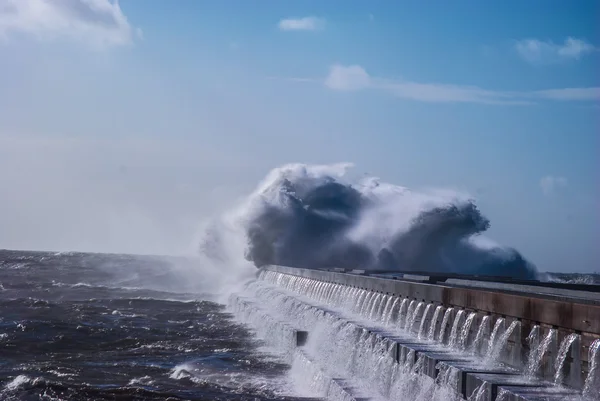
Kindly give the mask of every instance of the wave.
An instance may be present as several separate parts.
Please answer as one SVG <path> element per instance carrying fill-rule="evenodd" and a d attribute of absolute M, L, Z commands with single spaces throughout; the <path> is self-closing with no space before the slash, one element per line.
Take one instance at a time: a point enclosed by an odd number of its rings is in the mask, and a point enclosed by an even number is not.
<path fill-rule="evenodd" d="M 528 279 L 537 278 L 537 269 L 515 249 L 499 245 L 482 235 L 490 226 L 490 222 L 481 212 L 469 196 L 455 191 L 445 190 L 414 191 L 370 177 L 351 184 L 348 179 L 349 164 L 319 165 L 290 164 L 272 170 L 251 194 L 236 208 L 212 222 L 206 228 L 199 247 L 204 255 L 214 260 L 225 261 L 235 257 L 230 252 L 240 252 L 239 243 L 243 244 L 245 259 L 258 267 L 269 264 L 276 264 L 307 268 L 335 267 L 357 269 L 381 269 L 411 272 L 442 272 L 478 275 L 506 276 Z M 233 250 L 228 246 L 231 242 L 239 245 Z"/>
<path fill-rule="evenodd" d="M 547 281 L 559 283 L 573 284 L 596 285 L 600 284 L 600 273 L 581 274 L 583 273 L 545 273 L 545 280 Z"/>

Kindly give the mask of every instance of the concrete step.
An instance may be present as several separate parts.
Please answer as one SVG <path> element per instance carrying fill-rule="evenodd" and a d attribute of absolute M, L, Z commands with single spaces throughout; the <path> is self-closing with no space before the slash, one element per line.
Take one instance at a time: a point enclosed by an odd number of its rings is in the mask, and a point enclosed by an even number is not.
<path fill-rule="evenodd" d="M 496 399 L 496 401 L 567 401 L 580 399 L 580 393 L 570 389 L 555 386 L 553 387 L 542 386 L 544 387 L 513 386 L 508 385 L 504 386 L 500 386 L 498 391 L 503 394 Z"/>
<path fill-rule="evenodd" d="M 428 342 L 408 335 L 399 335 L 379 326 L 373 326 L 372 322 L 356 320 L 355 316 L 346 316 L 343 312 L 321 305 L 317 302 L 311 300 L 299 299 L 285 292 L 281 292 L 284 294 L 324 315 L 350 322 L 363 329 L 393 343 L 396 348 L 395 357 L 397 363 L 409 362 L 414 365 L 421 358 L 420 373 L 436 380 L 441 370 L 448 369 L 453 369 L 456 374 L 456 382 L 453 387 L 464 399 L 468 399 L 475 392 L 479 392 L 480 396 L 475 401 L 495 401 L 496 395 L 503 389 L 507 389 L 505 397 L 514 397 L 499 401 L 511 401 L 540 400 L 540 396 L 544 396 L 550 401 L 558 400 L 567 395 L 577 395 L 578 391 L 567 389 L 562 389 L 547 382 L 529 382 L 515 369 L 508 366 L 486 366 L 482 364 L 481 359 L 465 352 L 459 352 L 441 344 Z"/>

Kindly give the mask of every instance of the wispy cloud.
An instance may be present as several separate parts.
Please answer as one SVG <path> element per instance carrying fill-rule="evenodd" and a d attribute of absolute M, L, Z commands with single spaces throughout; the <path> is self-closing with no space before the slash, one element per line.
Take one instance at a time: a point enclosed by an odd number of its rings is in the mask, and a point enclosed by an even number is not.
<path fill-rule="evenodd" d="M 328 89 L 346 92 L 364 90 L 374 90 L 405 99 L 424 102 L 453 103 L 509 104 L 518 105 L 534 104 L 538 101 L 546 100 L 563 101 L 591 101 L 600 100 L 600 87 L 576 88 L 565 88 L 534 91 L 504 91 L 490 90 L 474 86 L 433 83 L 425 83 L 406 80 L 392 80 L 373 77 L 361 65 L 348 65 L 335 64 L 330 67 L 328 75 L 324 79 L 306 78 L 295 77 L 286 79 L 295 82 L 323 83 Z"/>
<path fill-rule="evenodd" d="M 130 25 L 117 2 L 109 0 L 62 0 L 58 1 L 38 0 L 0 0 L 0 39 L 6 39 L 15 35 L 28 35 L 40 40 L 50 40 L 65 38 L 102 47 L 132 44 L 134 36 L 143 37 L 140 28 L 135 29 Z"/>
<path fill-rule="evenodd" d="M 312 16 L 308 17 L 300 18 L 293 18 L 283 19 L 279 21 L 278 26 L 280 30 L 287 31 L 314 31 L 323 29 L 325 26 L 325 20 L 323 19 Z"/>
<path fill-rule="evenodd" d="M 558 89 L 544 90 L 535 92 L 536 95 L 542 98 L 550 99 L 555 100 L 562 100 L 566 101 L 573 100 L 600 100 L 600 87 L 590 87 L 586 88 L 568 88 Z"/>
<path fill-rule="evenodd" d="M 567 178 L 559 176 L 548 175 L 540 179 L 540 185 L 542 192 L 546 195 L 550 195 L 563 188 L 567 187 Z"/>
<path fill-rule="evenodd" d="M 410 82 L 382 82 L 378 87 L 387 91 L 398 97 L 419 101 L 428 102 L 451 102 L 474 103 L 499 104 L 530 104 L 531 100 L 520 99 L 516 98 L 509 93 L 487 90 L 474 86 L 466 86 L 446 84 Z"/>
<path fill-rule="evenodd" d="M 550 41 L 542 41 L 538 39 L 524 39 L 515 43 L 515 48 L 519 55 L 525 60 L 531 63 L 550 63 L 565 60 L 578 60 L 588 54 L 598 50 L 598 48 L 582 39 L 567 37 L 561 45 Z"/>
<path fill-rule="evenodd" d="M 371 84 L 371 80 L 369 74 L 361 66 L 357 65 L 344 66 L 342 65 L 334 65 L 331 66 L 329 75 L 325 78 L 325 85 L 330 88 L 336 90 L 348 91 L 368 88 Z"/>

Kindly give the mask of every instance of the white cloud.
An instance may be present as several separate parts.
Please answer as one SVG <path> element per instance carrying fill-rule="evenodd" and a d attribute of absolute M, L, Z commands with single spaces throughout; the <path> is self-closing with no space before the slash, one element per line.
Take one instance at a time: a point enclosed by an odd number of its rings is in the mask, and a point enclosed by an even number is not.
<path fill-rule="evenodd" d="M 518 41 L 515 45 L 516 50 L 522 58 L 531 63 L 548 63 L 563 60 L 578 60 L 583 56 L 598 50 L 596 47 L 582 39 L 569 37 L 561 44 L 557 44 L 550 41 L 543 41 L 536 39 L 526 39 Z"/>
<path fill-rule="evenodd" d="M 558 53 L 561 57 L 565 57 L 579 59 L 581 56 L 596 50 L 594 46 L 587 42 L 583 40 L 570 37 L 565 40 L 563 45 L 558 47 Z"/>
<path fill-rule="evenodd" d="M 280 30 L 287 31 L 314 31 L 319 30 L 324 28 L 325 24 L 325 20 L 316 17 L 312 17 L 297 18 L 293 18 L 283 19 L 279 21 L 278 26 Z"/>
<path fill-rule="evenodd" d="M 513 99 L 509 94 L 485 90 L 477 87 L 429 83 L 422 83 L 407 81 L 392 81 L 371 77 L 364 68 L 358 65 L 345 66 L 336 64 L 330 67 L 329 73 L 324 82 L 327 87 L 334 90 L 347 91 L 359 90 L 368 88 L 380 90 L 401 98 L 427 102 L 464 102 L 489 103 L 524 102 L 524 100 Z"/>
<path fill-rule="evenodd" d="M 142 32 L 139 28 L 133 29 L 117 2 L 112 0 L 0 0 L 0 39 L 4 38 L 5 40 L 14 35 L 28 35 L 40 40 L 52 40 L 60 38 L 66 38 L 100 47 L 114 46 L 132 44 L 134 35 L 142 39 Z"/>
<path fill-rule="evenodd" d="M 363 89 L 369 87 L 371 84 L 370 76 L 361 66 L 355 65 L 345 66 L 336 64 L 330 67 L 330 71 L 329 74 L 325 80 L 325 85 L 331 89 L 347 91 Z"/>
<path fill-rule="evenodd" d="M 452 102 L 500 104 L 516 103 L 521 104 L 530 103 L 529 101 L 516 99 L 507 93 L 486 90 L 475 86 L 466 86 L 431 83 L 403 82 L 389 83 L 381 84 L 381 88 L 397 96 L 402 98 L 426 102 Z"/>
<path fill-rule="evenodd" d="M 548 99 L 557 100 L 566 100 L 564 101 L 573 100 L 600 100 L 600 87 L 590 87 L 588 88 L 571 88 L 555 89 L 539 91 L 535 92 L 539 97 Z"/>
<path fill-rule="evenodd" d="M 542 190 L 545 195 L 550 195 L 558 190 L 567 186 L 567 179 L 560 176 L 555 176 L 549 175 L 544 177 L 540 181 L 540 186 Z"/>
<path fill-rule="evenodd" d="M 335 64 L 329 68 L 329 73 L 324 80 L 297 77 L 288 79 L 297 82 L 323 82 L 329 89 L 341 91 L 356 91 L 364 89 L 372 89 L 387 93 L 400 98 L 425 102 L 450 102 L 496 104 L 515 104 L 520 105 L 533 104 L 537 101 L 545 100 L 566 101 L 589 101 L 600 100 L 600 87 L 576 88 L 565 88 L 534 91 L 503 91 L 489 90 L 474 86 L 432 83 L 423 83 L 406 80 L 389 80 L 373 77 L 361 66 L 357 65 L 344 66 L 339 64 Z"/>

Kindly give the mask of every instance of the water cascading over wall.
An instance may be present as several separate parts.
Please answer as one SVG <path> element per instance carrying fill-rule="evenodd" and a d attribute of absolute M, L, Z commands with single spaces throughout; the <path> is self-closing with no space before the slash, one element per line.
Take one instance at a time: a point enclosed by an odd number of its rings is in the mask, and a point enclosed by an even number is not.
<path fill-rule="evenodd" d="M 316 395 L 336 400 L 349 400 L 361 398 L 388 400 L 412 399 L 425 401 L 444 400 L 502 401 L 525 400 L 543 395 L 549 400 L 599 400 L 598 357 L 599 341 L 590 333 L 567 332 L 564 328 L 554 328 L 550 325 L 487 310 L 468 297 L 461 297 L 438 286 L 381 279 L 348 274 L 271 266 L 260 271 L 256 280 L 249 282 L 244 291 L 231 297 L 230 306 L 237 317 L 255 329 L 258 336 L 285 354 L 291 365 L 291 372 L 301 382 L 300 386 Z M 499 306 L 498 312 L 507 312 Z"/>

